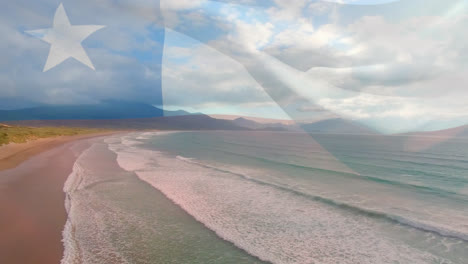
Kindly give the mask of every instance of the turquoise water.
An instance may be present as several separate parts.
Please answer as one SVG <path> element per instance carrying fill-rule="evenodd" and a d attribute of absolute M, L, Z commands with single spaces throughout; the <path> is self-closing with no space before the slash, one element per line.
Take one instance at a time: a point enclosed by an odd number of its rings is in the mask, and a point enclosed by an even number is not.
<path fill-rule="evenodd" d="M 90 248 L 104 244 L 107 251 L 118 255 L 122 263 L 259 263 L 263 261 L 275 263 L 467 263 L 468 255 L 468 143 L 466 139 L 446 140 L 398 136 L 316 135 L 264 132 L 190 132 L 160 133 L 138 133 L 110 138 L 91 148 L 78 160 L 80 180 L 69 178 L 69 202 L 75 209 L 69 212 L 75 230 L 99 230 L 100 238 L 86 243 Z M 68 248 L 80 241 L 91 241 L 87 236 L 70 238 Z M 95 163 L 103 155 L 108 157 L 108 163 Z M 89 222 L 91 216 L 97 219 Z"/>

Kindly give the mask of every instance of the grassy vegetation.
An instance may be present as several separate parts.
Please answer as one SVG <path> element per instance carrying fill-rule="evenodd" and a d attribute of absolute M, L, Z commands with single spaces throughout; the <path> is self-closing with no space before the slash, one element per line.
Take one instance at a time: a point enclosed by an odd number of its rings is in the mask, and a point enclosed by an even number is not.
<path fill-rule="evenodd" d="M 23 143 L 28 141 L 37 139 L 41 138 L 45 138 L 59 136 L 66 136 L 86 134 L 100 132 L 104 132 L 104 130 L 100 129 L 77 128 L 61 127 L 23 127 L 11 126 L 0 124 L 0 145 L 11 143 Z"/>

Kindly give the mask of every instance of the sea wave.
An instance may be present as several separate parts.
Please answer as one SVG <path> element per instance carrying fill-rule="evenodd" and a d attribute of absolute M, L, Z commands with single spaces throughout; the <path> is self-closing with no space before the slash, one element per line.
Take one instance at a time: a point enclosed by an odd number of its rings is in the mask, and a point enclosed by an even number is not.
<path fill-rule="evenodd" d="M 460 239 L 468 243 L 468 234 L 452 230 L 423 223 L 419 221 L 388 213 L 355 206 L 355 205 L 317 195 L 313 195 L 299 191 L 291 189 L 287 187 L 257 179 L 248 175 L 232 171 L 228 169 L 214 166 L 200 162 L 193 158 L 188 158 L 181 156 L 176 156 L 176 158 L 182 161 L 218 171 L 231 174 L 256 183 L 269 186 L 280 190 L 293 193 L 296 195 L 303 196 L 313 200 L 321 202 L 328 205 L 331 205 L 338 208 L 347 210 L 370 217 L 379 218 L 384 220 L 414 228 L 419 230 L 436 234 L 444 237 Z"/>
<path fill-rule="evenodd" d="M 80 187 L 83 177 L 85 169 L 80 165 L 80 157 L 85 154 L 89 150 L 85 150 L 78 158 L 75 162 L 71 173 L 68 177 L 64 185 L 63 190 L 65 194 L 65 206 L 67 213 L 67 220 L 63 231 L 62 232 L 62 242 L 64 246 L 64 253 L 60 264 L 78 264 L 83 263 L 81 251 L 79 244 L 75 236 L 75 228 L 72 217 L 73 217 L 72 207 L 73 203 L 70 195 Z"/>
<path fill-rule="evenodd" d="M 104 262 L 126 264 L 130 263 L 112 244 L 105 229 L 104 220 L 101 212 L 95 208 L 105 209 L 110 208 L 105 202 L 98 199 L 91 189 L 95 186 L 107 180 L 101 179 L 94 174 L 92 169 L 90 169 L 90 165 L 96 164 L 97 156 L 102 158 L 101 154 L 98 150 L 103 145 L 98 143 L 93 143 L 87 150 L 83 151 L 74 164 L 72 172 L 68 177 L 64 185 L 63 190 L 66 196 L 65 201 L 65 206 L 67 213 L 67 221 L 62 232 L 62 240 L 64 247 L 64 252 L 61 263 L 65 264 L 106 263 Z M 117 214 L 121 218 L 126 218 L 127 216 L 123 214 Z"/>
<path fill-rule="evenodd" d="M 110 144 L 109 148 L 117 152 L 119 165 L 126 170 L 134 172 L 142 179 L 157 189 L 199 221 L 225 239 L 261 259 L 277 263 L 390 263 L 394 262 L 407 263 L 428 263 L 434 260 L 451 264 L 451 257 L 439 256 L 430 250 L 439 248 L 447 240 L 465 244 L 468 238 L 466 234 L 438 226 L 429 225 L 415 220 L 361 207 L 322 196 L 307 194 L 276 183 L 261 180 L 254 176 L 199 161 L 195 159 L 181 156 L 172 157 L 160 152 L 127 145 L 123 141 L 119 144 Z M 386 237 L 385 232 L 398 232 L 404 237 L 408 234 L 428 244 L 425 248 L 420 248 L 403 241 L 398 241 Z M 430 240 L 427 235 L 433 235 Z"/>
<path fill-rule="evenodd" d="M 332 174 L 336 176 L 349 177 L 371 181 L 379 183 L 397 186 L 420 191 L 430 192 L 433 194 L 444 197 L 448 197 L 459 200 L 464 202 L 468 202 L 468 197 L 462 194 L 450 190 L 434 187 L 435 186 L 420 185 L 397 180 L 393 180 L 386 178 L 362 174 L 354 172 L 337 169 L 330 169 L 313 167 L 300 164 L 276 160 L 242 153 L 238 153 L 221 149 L 212 149 L 215 151 L 231 155 L 238 156 L 255 160 L 262 162 L 295 168 L 303 169 L 311 172 L 315 172 Z M 468 184 L 467 180 L 463 178 L 454 178 L 450 180 L 456 180 L 460 182 L 460 184 Z M 409 173 L 416 173 L 412 170 L 410 171 L 403 171 Z"/>

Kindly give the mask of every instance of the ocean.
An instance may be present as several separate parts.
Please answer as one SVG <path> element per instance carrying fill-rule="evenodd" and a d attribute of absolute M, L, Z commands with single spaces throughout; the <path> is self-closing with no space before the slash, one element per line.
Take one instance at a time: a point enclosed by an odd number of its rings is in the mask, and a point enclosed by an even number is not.
<path fill-rule="evenodd" d="M 468 263 L 468 139 L 455 138 L 438 142 L 429 137 L 365 135 L 334 135 L 279 132 L 203 132 L 156 132 L 134 133 L 109 137 L 96 142 L 78 158 L 64 188 L 67 195 L 65 202 L 69 217 L 63 233 L 65 252 L 62 263 L 324 263 Z"/>

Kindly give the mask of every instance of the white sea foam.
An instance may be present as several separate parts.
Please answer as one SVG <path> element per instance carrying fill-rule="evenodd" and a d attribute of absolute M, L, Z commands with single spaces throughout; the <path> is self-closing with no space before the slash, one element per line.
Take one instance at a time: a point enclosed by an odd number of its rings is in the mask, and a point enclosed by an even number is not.
<path fill-rule="evenodd" d="M 74 230 L 71 217 L 71 206 L 72 206 L 69 194 L 78 188 L 81 179 L 81 175 L 83 175 L 81 166 L 79 164 L 77 160 L 73 167 L 73 171 L 68 177 L 64 185 L 63 189 L 66 194 L 65 202 L 65 206 L 68 216 L 64 229 L 62 233 L 63 238 L 62 241 L 64 245 L 64 253 L 63 257 L 61 261 L 62 264 L 77 264 L 81 263 L 80 252 L 77 242 L 74 236 Z"/>
<path fill-rule="evenodd" d="M 370 217 L 339 209 L 269 185 L 247 180 L 232 174 L 197 164 L 196 160 L 180 156 L 176 158 L 167 156 L 160 152 L 143 149 L 125 139 L 121 142 L 110 143 L 109 148 L 118 154 L 118 163 L 123 169 L 134 172 L 142 179 L 161 191 L 171 200 L 220 236 L 259 258 L 276 263 L 427 263 L 454 263 L 448 260 L 402 242 L 389 235 L 389 231 L 407 232 L 406 227 L 396 225 Z"/>
<path fill-rule="evenodd" d="M 464 223 L 463 218 L 459 217 L 455 214 L 448 214 L 452 216 L 446 221 L 436 223 L 431 219 L 418 219 L 411 217 L 410 211 L 407 216 L 395 215 L 375 206 L 381 201 L 367 201 L 370 199 L 356 194 L 353 195 L 332 193 L 330 190 L 323 190 L 323 186 L 307 185 L 307 189 L 299 183 L 297 179 L 287 180 L 283 177 L 273 176 L 271 172 L 252 168 L 225 164 L 220 164 L 212 161 L 208 162 L 200 162 L 193 158 L 188 158 L 180 156 L 175 157 L 180 160 L 217 171 L 233 174 L 260 184 L 264 184 L 278 189 L 290 191 L 306 196 L 313 199 L 322 201 L 329 204 L 337 205 L 346 207 L 347 209 L 370 215 L 412 227 L 417 229 L 442 235 L 447 237 L 458 238 L 468 242 L 468 235 L 454 228 L 454 222 L 460 223 Z M 429 214 L 430 210 L 426 210 L 430 216 L 443 213 L 435 213 Z M 408 200 L 406 204 L 412 204 Z M 445 209 L 445 213 L 451 209 Z M 369 207 L 369 202 L 373 205 Z M 447 218 L 445 214 L 442 218 Z"/>
<path fill-rule="evenodd" d="M 80 155 L 74 164 L 72 173 L 69 176 L 64 186 L 64 191 L 66 195 L 65 205 L 68 215 L 67 221 L 63 231 L 64 255 L 61 262 L 62 264 L 111 263 L 129 263 L 115 247 L 112 243 L 112 240 L 107 237 L 110 235 L 106 228 L 106 219 L 103 211 L 112 207 L 110 207 L 94 193 L 86 190 L 87 186 L 102 180 L 94 177 L 91 170 L 86 168 L 94 158 L 96 143 Z M 115 219 L 124 219 L 130 217 L 122 212 L 115 212 Z"/>

